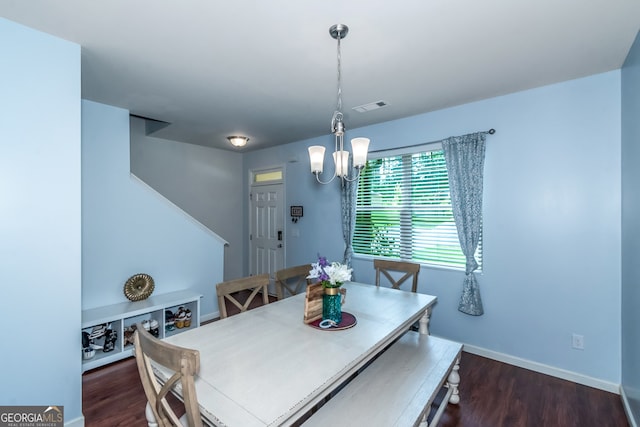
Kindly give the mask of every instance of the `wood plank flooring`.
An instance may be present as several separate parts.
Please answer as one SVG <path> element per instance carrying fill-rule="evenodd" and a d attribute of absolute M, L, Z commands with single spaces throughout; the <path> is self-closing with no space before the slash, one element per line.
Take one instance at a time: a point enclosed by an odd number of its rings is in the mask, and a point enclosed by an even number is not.
<path fill-rule="evenodd" d="M 468 353 L 463 352 L 460 367 L 460 405 L 449 405 L 439 422 L 441 427 L 463 426 L 468 427 L 581 427 L 600 426 L 625 427 L 629 425 L 624 412 L 619 395 L 580 385 Z M 83 374 L 83 410 L 86 427 L 146 426 L 144 411 L 146 402 L 133 357 Z M 344 427 L 350 427 L 347 420 Z"/>
<path fill-rule="evenodd" d="M 461 381 L 460 386 L 461 405 L 449 405 L 440 422 L 441 427 L 463 426 L 468 427 L 497 427 L 501 426 L 526 427 L 532 426 L 547 427 L 584 427 L 599 426 L 622 427 L 629 426 L 619 395 L 567 381 L 472 354 L 463 352 L 460 368 Z"/>
<path fill-rule="evenodd" d="M 619 395 L 588 387 L 496 361 L 469 353 L 463 352 L 460 365 L 460 405 L 448 405 L 439 423 L 439 427 L 596 427 L 629 427 Z M 86 427 L 143 427 L 147 425 L 144 413 L 146 400 L 138 375 L 135 359 L 130 358 L 84 373 L 83 378 L 83 411 Z M 236 314 L 238 308 L 227 305 L 229 315 Z M 347 419 L 344 425 L 335 427 L 351 427 Z"/>

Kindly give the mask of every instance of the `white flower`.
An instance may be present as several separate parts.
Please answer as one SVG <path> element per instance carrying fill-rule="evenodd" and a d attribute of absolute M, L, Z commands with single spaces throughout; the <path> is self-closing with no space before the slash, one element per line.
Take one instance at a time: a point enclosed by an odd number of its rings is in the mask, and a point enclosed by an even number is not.
<path fill-rule="evenodd" d="M 328 263 L 324 257 L 319 257 L 319 261 L 316 263 L 312 263 L 312 267 L 307 278 L 310 279 L 316 279 L 326 287 L 329 286 L 335 287 L 340 285 L 347 281 L 350 281 L 352 276 L 352 269 L 343 264 L 336 262 Z"/>
<path fill-rule="evenodd" d="M 352 270 L 345 265 L 337 262 L 332 262 L 330 266 L 325 267 L 325 271 L 329 277 L 332 285 L 334 285 L 337 283 L 343 283 L 351 280 Z"/>
<path fill-rule="evenodd" d="M 323 272 L 322 268 L 319 263 L 312 263 L 312 268 L 309 272 L 309 274 L 306 279 L 315 279 L 319 278 L 322 274 Z"/>

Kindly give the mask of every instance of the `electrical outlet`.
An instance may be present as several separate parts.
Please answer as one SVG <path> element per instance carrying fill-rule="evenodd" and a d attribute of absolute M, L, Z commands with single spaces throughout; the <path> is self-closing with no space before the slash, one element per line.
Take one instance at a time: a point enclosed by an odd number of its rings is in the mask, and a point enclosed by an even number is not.
<path fill-rule="evenodd" d="M 572 336 L 572 347 L 575 349 L 584 350 L 584 337 L 583 335 L 575 334 L 575 332 Z"/>

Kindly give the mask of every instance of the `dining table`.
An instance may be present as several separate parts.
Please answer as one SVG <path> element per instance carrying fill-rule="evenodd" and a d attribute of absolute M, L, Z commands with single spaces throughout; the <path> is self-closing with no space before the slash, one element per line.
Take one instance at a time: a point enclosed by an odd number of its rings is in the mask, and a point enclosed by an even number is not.
<path fill-rule="evenodd" d="M 355 317 L 353 326 L 345 329 L 331 328 L 323 329 L 304 323 L 305 297 L 303 293 L 240 313 L 167 338 L 165 342 L 197 350 L 200 354 L 200 370 L 195 380 L 196 392 L 203 420 L 207 425 L 237 427 L 298 425 L 317 405 L 336 392 L 342 384 L 359 371 L 415 324 L 419 325 L 420 332 L 426 334 L 431 310 L 436 301 L 435 296 L 381 287 L 363 283 L 348 282 L 343 285 L 347 292 L 342 311 Z M 154 368 L 160 381 L 166 381 L 168 373 L 158 366 Z"/>

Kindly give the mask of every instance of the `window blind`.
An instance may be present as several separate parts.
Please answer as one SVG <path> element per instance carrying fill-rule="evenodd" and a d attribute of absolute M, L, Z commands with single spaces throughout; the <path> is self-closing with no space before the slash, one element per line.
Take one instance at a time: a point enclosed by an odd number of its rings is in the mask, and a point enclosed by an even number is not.
<path fill-rule="evenodd" d="M 447 172 L 443 151 L 439 150 L 404 154 L 369 160 L 361 175 L 358 188 L 356 210 L 356 224 L 353 242 L 354 253 L 413 261 L 428 265 L 465 269 L 465 258 L 460 247 L 451 205 Z M 475 253 L 478 263 L 482 265 L 482 242 Z"/>

